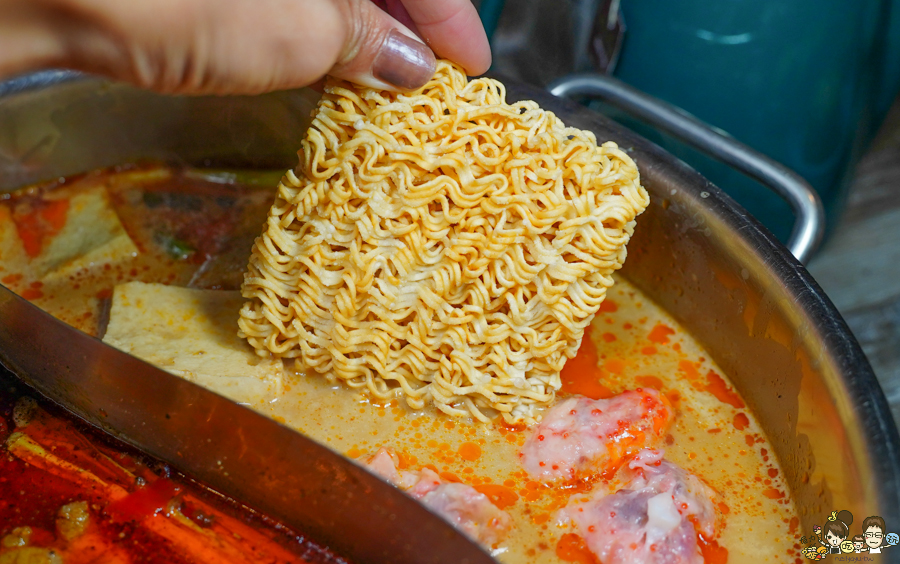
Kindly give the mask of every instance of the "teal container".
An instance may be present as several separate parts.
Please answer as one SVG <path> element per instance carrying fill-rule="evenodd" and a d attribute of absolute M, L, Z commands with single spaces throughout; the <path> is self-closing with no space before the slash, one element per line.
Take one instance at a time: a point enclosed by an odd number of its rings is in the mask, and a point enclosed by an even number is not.
<path fill-rule="evenodd" d="M 652 95 L 672 103 L 798 172 L 819 191 L 826 209 L 828 230 L 832 230 L 843 207 L 854 167 L 877 130 L 900 85 L 900 0 L 665 0 L 624 0 L 621 5 L 628 28 L 615 76 Z M 686 161 L 734 197 L 785 242 L 794 218 L 789 206 L 771 192 L 743 176 L 648 128 L 636 126 L 642 133 Z"/>

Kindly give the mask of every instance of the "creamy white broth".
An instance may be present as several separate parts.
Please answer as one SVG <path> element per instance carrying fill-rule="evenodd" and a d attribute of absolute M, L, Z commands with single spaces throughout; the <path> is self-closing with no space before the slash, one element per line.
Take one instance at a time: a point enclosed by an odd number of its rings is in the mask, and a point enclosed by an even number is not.
<path fill-rule="evenodd" d="M 721 493 L 727 506 L 726 525 L 716 541 L 728 551 L 728 562 L 757 562 L 762 558 L 784 559 L 798 556 L 792 531 L 798 524 L 780 468 L 752 413 L 723 402 L 705 389 L 709 371 L 722 374 L 701 347 L 670 317 L 620 276 L 607 298 L 618 307 L 614 312 L 604 311 L 595 318 L 591 335 L 596 345 L 600 364 L 609 366 L 603 383 L 614 393 L 638 387 L 657 377 L 663 383 L 661 390 L 675 400 L 676 417 L 665 445 L 666 458 L 695 474 Z M 561 535 L 571 530 L 557 524 L 556 513 L 572 492 L 538 485 L 527 476 L 518 461 L 518 452 L 528 432 L 511 430 L 499 423 L 486 425 L 469 419 L 451 418 L 434 410 L 412 411 L 400 400 L 374 405 L 364 393 L 328 383 L 324 377 L 297 372 L 288 377 L 285 395 L 272 403 L 254 407 L 353 459 L 376 452 L 382 446 L 400 452 L 414 470 L 426 464 L 476 487 L 486 483 L 508 487 L 519 499 L 505 508 L 515 523 L 509 538 L 494 550 L 502 562 L 560 562 L 555 549 Z M 659 323 L 674 330 L 666 343 L 652 342 L 647 336 Z M 472 458 L 468 442 L 478 445 L 482 454 L 474 461 L 462 458 L 460 451 Z M 746 415 L 746 428 L 735 428 L 735 416 Z"/>
<path fill-rule="evenodd" d="M 593 322 L 590 338 L 597 354 L 596 381 L 611 394 L 639 387 L 658 387 L 673 403 L 677 415 L 664 445 L 667 459 L 699 476 L 720 493 L 727 509 L 726 524 L 716 542 L 728 551 L 728 562 L 755 562 L 761 559 L 794 560 L 800 556 L 794 533 L 798 520 L 773 452 L 750 411 L 725 402 L 741 404 L 730 388 L 730 383 L 701 347 L 673 319 L 619 276 L 603 308 Z M 215 191 L 224 189 L 220 179 L 209 183 L 160 167 L 145 167 L 117 172 L 99 172 L 59 186 L 31 189 L 28 193 L 38 197 L 63 190 L 75 193 L 99 184 L 108 189 L 112 205 L 140 252 L 108 264 L 86 267 L 62 279 L 41 283 L 0 255 L 0 277 L 9 286 L 57 316 L 94 335 L 102 324 L 102 303 L 116 284 L 133 280 L 217 289 L 234 289 L 246 256 L 241 250 L 264 219 L 267 203 L 259 188 L 225 185 L 233 202 L 225 206 Z M 352 458 L 375 453 L 381 446 L 395 450 L 409 470 L 417 470 L 428 464 L 448 479 L 462 481 L 490 494 L 513 517 L 511 535 L 494 550 L 501 562 L 559 562 L 557 542 L 570 529 L 557 523 L 556 514 L 575 490 L 544 487 L 528 478 L 518 461 L 518 453 L 528 431 L 447 416 L 432 409 L 412 411 L 399 399 L 386 404 L 372 403 L 363 392 L 331 383 L 318 374 L 306 375 L 300 371 L 287 374 L 284 395 L 271 402 L 254 403 L 253 407 Z M 175 191 L 187 186 L 217 213 L 229 219 L 240 237 L 224 237 L 219 253 L 200 261 L 195 256 L 179 259 L 162 247 L 154 223 L 161 217 L 181 229 L 198 215 L 174 206 L 170 215 L 150 206 L 146 194 L 166 193 L 165 182 L 171 182 Z M 236 206 L 240 217 L 231 217 L 231 206 Z M 584 365 L 586 356 L 570 363 Z"/>

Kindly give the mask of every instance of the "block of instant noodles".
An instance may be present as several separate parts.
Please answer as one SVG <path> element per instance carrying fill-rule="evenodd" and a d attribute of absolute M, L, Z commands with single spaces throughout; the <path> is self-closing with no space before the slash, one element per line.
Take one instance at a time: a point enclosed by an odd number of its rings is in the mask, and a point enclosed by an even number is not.
<path fill-rule="evenodd" d="M 431 404 L 445 413 L 486 420 L 501 413 L 506 421 L 533 422 L 561 386 L 559 371 L 578 349 L 582 336 L 613 282 L 611 274 L 622 266 L 637 217 L 649 203 L 634 162 L 611 141 L 598 146 L 593 133 L 571 128 L 530 100 L 507 105 L 503 84 L 486 77 L 469 81 L 461 69 L 442 60 L 432 81 L 412 94 L 382 92 L 337 81 L 329 82 L 301 148 L 299 166 L 284 176 L 263 232 L 255 243 L 241 290 L 247 301 L 241 311 L 239 333 L 262 355 L 297 359 L 300 368 L 369 392 L 378 398 L 404 397 L 413 409 Z"/>

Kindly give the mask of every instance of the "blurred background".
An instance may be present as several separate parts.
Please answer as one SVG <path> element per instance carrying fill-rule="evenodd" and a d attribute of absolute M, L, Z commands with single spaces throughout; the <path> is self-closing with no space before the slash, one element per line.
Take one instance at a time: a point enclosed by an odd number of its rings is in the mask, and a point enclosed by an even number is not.
<path fill-rule="evenodd" d="M 827 210 L 826 239 L 808 267 L 855 332 L 884 388 L 896 420 L 900 420 L 900 102 L 900 0 L 733 0 L 713 2 L 696 0 L 475 0 L 491 41 L 494 58 L 492 72 L 542 86 L 573 73 L 606 73 L 680 108 L 796 171 L 817 190 Z M 693 166 L 759 218 L 780 239 L 785 242 L 795 219 L 788 205 L 765 187 L 599 102 L 583 102 L 634 129 Z"/>

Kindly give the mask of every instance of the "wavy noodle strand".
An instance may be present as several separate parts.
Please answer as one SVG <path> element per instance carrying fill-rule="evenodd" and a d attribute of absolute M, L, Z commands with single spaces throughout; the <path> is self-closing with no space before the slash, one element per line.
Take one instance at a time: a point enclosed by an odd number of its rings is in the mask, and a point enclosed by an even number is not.
<path fill-rule="evenodd" d="M 622 266 L 637 217 L 649 203 L 634 162 L 611 141 L 598 146 L 593 133 L 568 127 L 532 102 L 506 103 L 504 85 L 487 78 L 468 81 L 461 69 L 442 60 L 432 81 L 412 95 L 379 92 L 336 81 L 330 82 L 300 151 L 301 164 L 283 178 L 263 232 L 254 246 L 241 292 L 248 299 L 241 312 L 238 332 L 261 354 L 297 359 L 300 365 L 382 399 L 401 396 L 416 410 L 430 403 L 446 414 L 486 420 L 493 411 L 511 422 L 533 422 L 561 386 L 559 375 L 565 361 L 575 355 L 585 330 L 612 284 L 611 273 Z"/>

